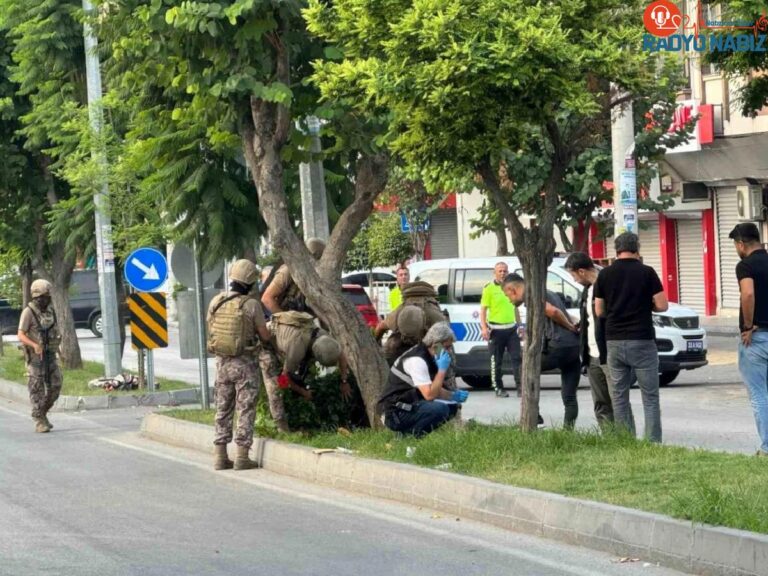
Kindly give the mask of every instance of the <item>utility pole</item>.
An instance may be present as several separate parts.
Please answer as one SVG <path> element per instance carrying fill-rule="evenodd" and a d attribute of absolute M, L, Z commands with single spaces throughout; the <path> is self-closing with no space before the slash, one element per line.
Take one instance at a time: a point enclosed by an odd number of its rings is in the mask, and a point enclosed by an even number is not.
<path fill-rule="evenodd" d="M 102 319 L 105 377 L 113 377 L 121 373 L 121 342 L 119 329 L 124 329 L 119 323 L 117 300 L 116 280 L 109 198 L 109 191 L 107 178 L 108 170 L 106 151 L 103 144 L 97 140 L 97 145 L 91 153 L 99 164 L 102 181 L 100 188 L 94 195 L 98 277 Z M 86 64 L 87 90 L 90 125 L 96 136 L 102 135 L 103 115 L 101 107 L 102 87 L 99 58 L 97 52 L 98 42 L 87 19 L 93 12 L 93 6 L 90 0 L 83 0 L 83 8 L 86 15 L 84 26 L 84 41 Z"/>
<path fill-rule="evenodd" d="M 327 200 L 323 166 L 322 161 L 310 159 L 308 163 L 302 163 L 299 168 L 304 238 L 307 239 L 315 237 L 327 241 L 330 234 L 329 230 Z M 319 136 L 320 130 L 320 120 L 314 116 L 307 117 L 308 131 L 311 140 L 309 152 L 314 155 L 319 154 L 322 150 L 321 141 Z"/>
<path fill-rule="evenodd" d="M 636 188 L 634 180 L 634 173 L 635 167 L 632 155 L 634 150 L 634 127 L 632 102 L 628 101 L 625 105 L 612 107 L 611 115 L 612 172 L 614 188 L 614 236 L 628 230 L 637 233 L 637 211 Z M 624 98 L 626 94 L 615 84 L 611 84 L 611 91 L 616 99 Z M 622 198 L 622 187 L 626 193 L 631 187 L 634 191 L 633 200 L 626 195 Z"/>

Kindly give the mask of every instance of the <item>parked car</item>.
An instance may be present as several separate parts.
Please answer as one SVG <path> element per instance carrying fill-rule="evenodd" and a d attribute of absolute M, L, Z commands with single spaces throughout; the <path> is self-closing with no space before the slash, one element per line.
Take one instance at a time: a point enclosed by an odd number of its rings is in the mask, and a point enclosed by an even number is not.
<path fill-rule="evenodd" d="M 410 264 L 411 279 L 427 281 L 436 288 L 441 305 L 450 315 L 452 327 L 457 339 L 454 347 L 457 359 L 457 373 L 470 386 L 481 388 L 490 387 L 490 360 L 487 343 L 482 340 L 480 324 L 480 301 L 483 287 L 493 279 L 493 268 L 497 262 L 502 261 L 508 264 L 510 271 L 522 274 L 522 266 L 516 257 L 495 257 L 491 258 L 434 260 Z M 693 310 L 671 303 L 667 312 L 653 315 L 660 363 L 660 385 L 668 385 L 676 378 L 681 370 L 690 370 L 707 365 L 707 338 L 705 330 L 701 328 L 698 314 Z M 564 268 L 565 258 L 555 258 L 548 271 L 547 288 L 560 295 L 574 320 L 578 322 L 580 298 L 583 288 L 575 282 Z M 502 373 L 512 374 L 511 364 L 506 357 Z M 524 322 L 525 309 L 521 307 L 521 315 Z"/>
<path fill-rule="evenodd" d="M 74 270 L 70 286 L 69 299 L 73 317 L 76 328 L 89 328 L 97 338 L 102 336 L 102 319 L 98 280 L 98 274 L 96 270 Z M 3 334 L 16 334 L 18 327 L 21 310 L 13 307 L 5 299 L 0 299 L 0 325 Z"/>
<path fill-rule="evenodd" d="M 366 324 L 371 328 L 375 328 L 378 322 L 378 317 L 376 311 L 363 287 L 358 285 L 348 284 L 342 284 L 342 290 L 347 299 L 355 306 L 363 317 Z"/>
<path fill-rule="evenodd" d="M 369 288 L 371 273 L 370 271 L 359 270 L 361 271 L 344 272 L 341 279 L 343 284 L 353 284 L 358 285 L 364 288 Z M 391 269 L 384 268 L 374 268 L 372 272 L 374 284 L 378 285 L 395 286 L 397 278 Z"/>

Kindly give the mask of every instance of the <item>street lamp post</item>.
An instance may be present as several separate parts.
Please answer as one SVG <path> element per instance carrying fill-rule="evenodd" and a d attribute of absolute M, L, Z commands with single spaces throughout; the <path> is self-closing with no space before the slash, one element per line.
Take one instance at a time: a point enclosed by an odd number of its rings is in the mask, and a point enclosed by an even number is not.
<path fill-rule="evenodd" d="M 109 200 L 109 190 L 107 178 L 108 168 L 105 146 L 97 140 L 92 153 L 99 165 L 102 181 L 94 195 L 98 277 L 102 319 L 105 377 L 113 377 L 121 373 L 121 343 L 117 299 L 116 279 Z M 86 17 L 84 25 L 84 39 L 89 117 L 92 130 L 100 136 L 102 132 L 103 114 L 101 109 L 102 87 L 99 59 L 97 53 L 98 42 Z M 89 0 L 83 0 L 83 8 L 87 17 L 93 12 L 93 6 Z"/>

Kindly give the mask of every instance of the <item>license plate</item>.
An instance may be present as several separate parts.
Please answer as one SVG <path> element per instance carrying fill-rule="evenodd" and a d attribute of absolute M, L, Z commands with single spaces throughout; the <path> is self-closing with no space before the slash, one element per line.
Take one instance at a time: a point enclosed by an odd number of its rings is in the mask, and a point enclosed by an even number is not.
<path fill-rule="evenodd" d="M 698 340 L 696 341 L 688 341 L 687 344 L 687 351 L 690 352 L 696 352 L 703 351 L 704 349 L 702 340 Z"/>

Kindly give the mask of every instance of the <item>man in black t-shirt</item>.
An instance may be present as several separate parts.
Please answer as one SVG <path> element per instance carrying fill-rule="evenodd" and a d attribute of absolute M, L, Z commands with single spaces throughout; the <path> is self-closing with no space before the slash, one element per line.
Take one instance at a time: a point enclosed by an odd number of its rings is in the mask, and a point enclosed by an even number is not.
<path fill-rule="evenodd" d="M 667 310 L 668 302 L 659 278 L 653 268 L 642 264 L 639 258 L 640 245 L 637 235 L 628 232 L 619 235 L 615 240 L 617 259 L 612 265 L 602 270 L 598 276 L 594 291 L 596 315 L 606 318 L 606 337 L 608 349 L 608 364 L 614 389 L 613 405 L 615 422 L 631 431 L 634 427 L 630 410 L 629 392 L 634 373 L 641 389 L 645 419 L 645 437 L 654 442 L 661 442 L 662 438 L 659 392 L 658 355 L 652 318 L 653 311 L 662 312 Z"/>
<path fill-rule="evenodd" d="M 740 322 L 741 341 L 739 347 L 739 369 L 748 389 L 761 444 L 757 454 L 761 456 L 768 456 L 768 254 L 760 243 L 760 232 L 754 223 L 744 223 L 736 226 L 729 236 L 734 242 L 737 252 L 741 259 L 736 268 L 736 273 L 739 284 L 741 299 L 739 324 Z"/>

